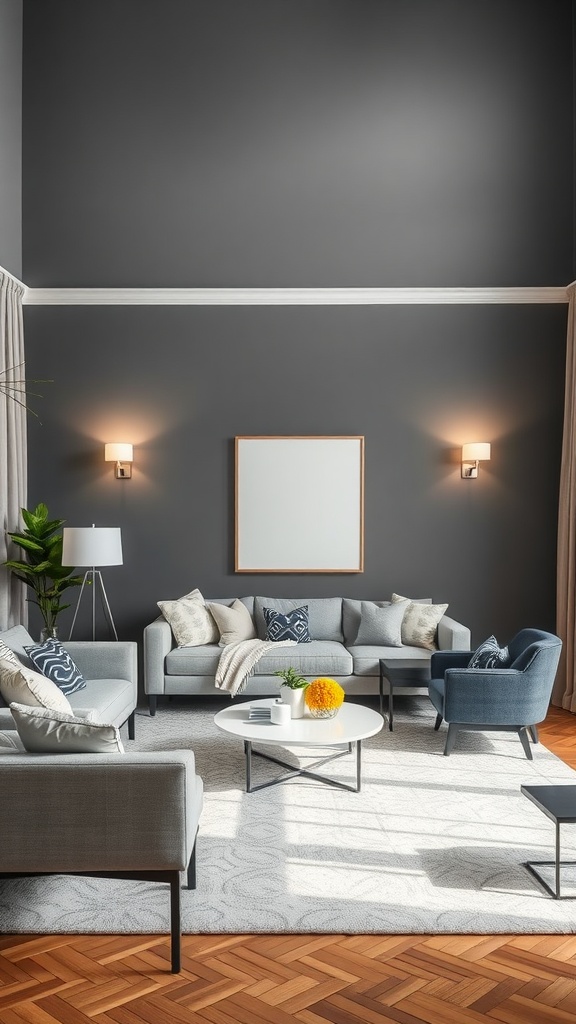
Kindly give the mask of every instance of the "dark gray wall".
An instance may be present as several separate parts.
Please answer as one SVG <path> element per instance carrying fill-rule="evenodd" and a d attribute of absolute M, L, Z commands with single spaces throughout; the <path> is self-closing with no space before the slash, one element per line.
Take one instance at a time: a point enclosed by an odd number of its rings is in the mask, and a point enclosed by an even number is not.
<path fill-rule="evenodd" d="M 294 596 L 338 594 L 382 598 L 394 591 L 448 601 L 455 617 L 472 625 L 477 640 L 493 631 L 504 638 L 526 623 L 553 628 L 558 465 L 561 439 L 565 320 L 564 307 L 408 306 L 328 308 L 27 308 L 26 317 L 27 357 L 35 375 L 56 378 L 34 405 L 44 422 L 30 421 L 30 501 L 43 500 L 71 525 L 120 525 L 124 530 L 125 566 L 104 571 L 122 634 L 136 637 L 155 613 L 157 600 L 178 597 L 196 586 L 209 596 L 255 593 Z M 235 575 L 233 569 L 233 436 L 267 434 L 364 434 L 366 438 L 365 573 L 357 575 Z M 459 445 L 474 438 L 493 442 L 493 457 L 474 482 L 460 479 Z M 134 477 L 129 481 L 115 481 L 111 464 L 103 463 L 103 442 L 116 439 L 135 441 Z M 294 505 L 295 529 L 323 508 L 308 508 L 305 495 L 286 495 Z"/>
<path fill-rule="evenodd" d="M 30 285 L 91 286 L 468 286 L 565 284 L 571 279 L 572 131 L 571 0 L 353 0 L 34 0 L 25 4 L 24 154 L 25 280 Z"/>
<path fill-rule="evenodd" d="M 571 2 L 563 0 L 289 0 L 46 1 L 25 3 L 24 126 L 24 264 L 27 283 L 50 286 L 314 285 L 461 286 L 566 284 L 573 273 Z M 55 379 L 37 403 L 43 424 L 30 419 L 30 501 L 44 500 L 71 525 L 121 525 L 126 565 L 105 572 L 121 635 L 139 637 L 161 598 L 176 597 L 197 585 L 208 595 L 246 594 L 387 596 L 392 590 L 449 601 L 452 614 L 471 625 L 477 640 L 493 631 L 503 640 L 523 624 L 554 627 L 555 554 L 566 312 L 563 306 L 268 307 L 90 307 L 26 308 L 28 373 Z M 250 433 L 366 435 L 366 570 L 359 576 L 238 576 L 233 573 L 233 436 Z M 460 480 L 456 449 L 471 438 L 493 442 L 493 458 L 475 482 Z M 104 440 L 133 440 L 137 457 L 133 480 L 118 483 L 102 460 Z M 320 513 L 295 500 L 294 519 Z"/>
<path fill-rule="evenodd" d="M 0 0 L 0 264 L 20 278 L 22 271 L 22 0 Z"/>

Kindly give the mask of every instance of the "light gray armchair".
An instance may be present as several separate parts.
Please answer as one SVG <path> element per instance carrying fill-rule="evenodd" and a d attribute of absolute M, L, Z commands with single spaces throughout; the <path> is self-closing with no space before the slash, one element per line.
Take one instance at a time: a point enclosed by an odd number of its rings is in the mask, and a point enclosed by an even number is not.
<path fill-rule="evenodd" d="M 102 642 L 82 641 L 62 642 L 86 680 L 86 687 L 71 694 L 68 698 L 75 715 L 92 710 L 97 713 L 99 720 L 119 727 L 127 722 L 129 739 L 135 739 L 135 710 L 137 703 L 137 644 L 133 641 L 108 641 Z M 34 668 L 24 648 L 35 643 L 23 625 L 17 625 L 0 633 L 0 639 L 29 667 Z M 14 728 L 11 713 L 0 696 L 0 729 Z"/>
<path fill-rule="evenodd" d="M 120 755 L 84 754 L 41 755 L 14 751 L 0 753 L 0 837 L 0 876 L 63 874 L 135 879 L 170 883 L 171 970 L 180 971 L 180 871 L 187 871 L 187 888 L 196 888 L 196 839 L 203 798 L 203 783 L 195 771 L 194 753 L 181 750 L 164 753 L 136 753 Z"/>
<path fill-rule="evenodd" d="M 554 634 L 530 628 L 518 632 L 508 646 L 511 659 L 510 667 L 483 669 L 467 667 L 472 651 L 441 651 L 433 653 L 431 660 L 431 680 L 429 684 L 429 696 L 437 712 L 435 729 L 439 729 L 443 719 L 449 724 L 444 754 L 450 755 L 459 730 L 502 731 L 514 731 L 518 733 L 527 758 L 532 759 L 530 736 L 534 742 L 538 742 L 537 725 L 546 717 L 563 642 Z"/>

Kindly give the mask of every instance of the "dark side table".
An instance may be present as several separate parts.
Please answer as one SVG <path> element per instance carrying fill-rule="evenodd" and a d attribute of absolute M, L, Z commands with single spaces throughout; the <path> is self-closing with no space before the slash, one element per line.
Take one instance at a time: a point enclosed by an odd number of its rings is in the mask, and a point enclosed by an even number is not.
<path fill-rule="evenodd" d="M 560 861 L 560 824 L 576 823 L 576 785 L 562 785 L 521 786 L 521 792 L 529 799 L 548 817 L 555 823 L 555 861 L 544 861 L 526 862 L 525 866 L 552 897 L 556 899 L 576 898 L 576 896 L 561 896 L 560 879 L 560 870 L 562 865 L 575 865 L 575 861 Z M 555 890 L 546 882 L 537 868 L 554 865 L 555 871 Z"/>
<path fill-rule="evenodd" d="M 420 688 L 427 687 L 430 680 L 430 662 L 426 659 L 402 659 L 384 658 L 379 660 L 379 688 L 380 714 L 383 714 L 384 678 L 389 682 L 388 705 L 389 731 L 393 731 L 393 713 L 394 687 L 411 687 Z"/>

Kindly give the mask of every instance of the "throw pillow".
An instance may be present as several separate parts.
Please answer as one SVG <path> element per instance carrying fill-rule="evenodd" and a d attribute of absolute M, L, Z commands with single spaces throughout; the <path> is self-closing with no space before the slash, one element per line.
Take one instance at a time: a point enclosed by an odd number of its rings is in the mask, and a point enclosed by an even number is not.
<path fill-rule="evenodd" d="M 382 608 L 373 602 L 361 601 L 361 617 L 357 637 L 355 641 L 355 645 L 370 645 L 394 647 L 402 647 L 402 641 L 401 629 L 406 608 L 409 603 L 407 599 L 403 602 L 396 602 Z"/>
<path fill-rule="evenodd" d="M 393 603 L 408 601 L 401 628 L 403 645 L 416 646 L 435 651 L 436 647 L 435 641 L 438 623 L 448 608 L 448 604 L 442 604 L 436 605 L 432 604 L 415 602 L 394 593 L 391 598 Z"/>
<path fill-rule="evenodd" d="M 163 615 L 170 625 L 178 647 L 200 646 L 218 642 L 220 634 L 215 621 L 207 607 L 200 591 L 196 589 L 179 599 L 168 601 L 161 601 L 157 603 Z"/>
<path fill-rule="evenodd" d="M 306 643 L 311 642 L 309 631 L 308 606 L 302 606 L 284 614 L 266 607 L 263 610 L 267 628 L 266 639 L 275 642 L 290 640 L 300 643 Z"/>
<path fill-rule="evenodd" d="M 11 648 L 8 647 L 4 642 L 0 640 L 0 659 L 6 660 L 19 667 L 22 664 Z"/>
<path fill-rule="evenodd" d="M 94 753 L 113 754 L 125 752 L 118 729 L 112 725 L 92 722 L 64 713 L 44 708 L 26 706 L 13 702 L 10 707 L 20 739 L 27 751 L 37 753 Z"/>
<path fill-rule="evenodd" d="M 256 634 L 253 619 L 245 605 L 237 598 L 231 606 L 211 602 L 207 607 L 215 620 L 220 632 L 219 646 L 224 646 L 255 638 Z"/>
<path fill-rule="evenodd" d="M 468 668 L 492 668 L 507 667 L 511 664 L 511 660 L 508 647 L 500 648 L 495 636 L 491 635 L 477 648 L 468 664 Z"/>
<path fill-rule="evenodd" d="M 51 680 L 39 673 L 20 665 L 16 666 L 6 659 L 0 659 L 0 693 L 7 704 L 15 702 L 29 706 L 38 706 L 71 714 L 72 708 L 67 698 L 58 687 Z"/>
<path fill-rule="evenodd" d="M 25 648 L 36 668 L 45 676 L 55 683 L 65 695 L 69 695 L 79 690 L 86 688 L 86 682 L 70 655 L 62 645 L 60 641 L 54 638 L 48 638 L 44 643 L 31 646 Z"/>

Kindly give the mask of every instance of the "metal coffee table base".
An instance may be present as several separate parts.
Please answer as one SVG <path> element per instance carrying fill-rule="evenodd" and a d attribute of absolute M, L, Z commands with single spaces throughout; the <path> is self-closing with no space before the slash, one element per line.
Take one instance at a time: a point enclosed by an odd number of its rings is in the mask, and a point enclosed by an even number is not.
<path fill-rule="evenodd" d="M 346 748 L 315 761 L 305 768 L 297 768 L 278 758 L 254 748 L 251 741 L 244 740 L 244 744 L 246 771 L 246 792 L 250 793 L 286 782 L 301 776 L 341 789 L 359 793 L 361 789 L 361 740 L 346 744 Z M 356 785 L 347 784 L 317 773 L 311 770 L 353 752 L 354 746 L 356 750 Z M 268 782 L 252 785 L 252 754 L 287 769 L 287 772 Z"/>

